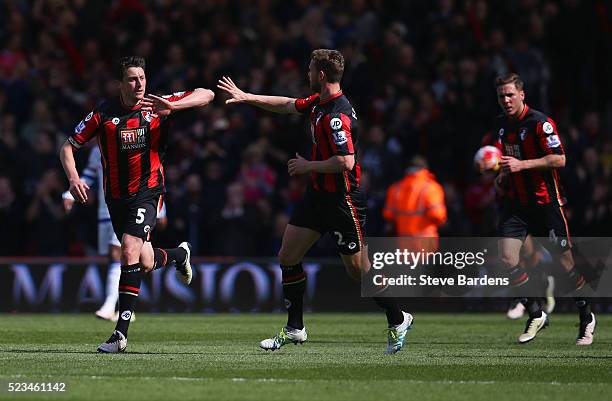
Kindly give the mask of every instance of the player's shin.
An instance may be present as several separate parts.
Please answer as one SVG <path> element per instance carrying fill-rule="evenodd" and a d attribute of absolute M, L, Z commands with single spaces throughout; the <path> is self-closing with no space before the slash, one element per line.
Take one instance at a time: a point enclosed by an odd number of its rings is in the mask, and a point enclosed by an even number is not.
<path fill-rule="evenodd" d="M 138 264 L 126 265 L 121 267 L 121 275 L 119 283 L 119 318 L 115 329 L 120 332 L 126 337 L 127 337 L 130 320 L 134 310 L 138 298 L 142 277 L 141 265 L 137 263 Z"/>
<path fill-rule="evenodd" d="M 590 298 L 580 297 L 575 297 L 574 300 L 575 304 L 579 310 L 580 320 L 589 322 L 591 319 L 591 302 Z"/>
<path fill-rule="evenodd" d="M 521 302 L 524 306 L 528 313 L 531 319 L 532 318 L 540 318 L 542 315 L 542 309 L 536 297 L 524 297 L 526 298 L 521 298 Z"/>
<path fill-rule="evenodd" d="M 378 306 L 384 310 L 387 318 L 388 326 L 391 327 L 399 325 L 404 321 L 404 317 L 400 308 L 398 304 L 397 298 L 391 297 L 372 297 Z"/>
<path fill-rule="evenodd" d="M 505 267 L 505 272 L 507 276 L 512 287 L 518 287 L 523 285 L 529 281 L 530 277 L 527 272 L 525 268 L 519 264 L 513 267 Z"/>
<path fill-rule="evenodd" d="M 301 263 L 289 266 L 281 265 L 282 273 L 282 282 L 285 304 L 288 314 L 287 326 L 296 329 L 301 329 L 304 327 L 303 320 L 303 298 L 306 287 L 306 276 Z"/>

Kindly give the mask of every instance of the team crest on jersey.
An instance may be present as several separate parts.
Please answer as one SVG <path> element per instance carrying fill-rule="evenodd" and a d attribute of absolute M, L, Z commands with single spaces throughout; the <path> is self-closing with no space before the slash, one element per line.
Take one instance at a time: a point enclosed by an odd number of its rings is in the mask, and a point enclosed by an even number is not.
<path fill-rule="evenodd" d="M 90 120 L 93 116 L 93 111 L 91 112 L 86 116 L 84 121 L 86 122 Z"/>
<path fill-rule="evenodd" d="M 146 121 L 150 123 L 152 120 L 152 116 L 150 112 L 146 111 L 142 111 L 141 113 L 143 117 Z"/>
<path fill-rule="evenodd" d="M 545 122 L 542 127 L 544 133 L 548 134 L 552 134 L 554 131 L 554 129 L 551 123 L 547 122 Z"/>
<path fill-rule="evenodd" d="M 116 117 L 111 120 L 111 121 L 114 125 L 118 125 L 120 121 L 120 119 Z"/>
<path fill-rule="evenodd" d="M 502 137 L 503 136 L 505 131 L 504 132 L 504 128 L 501 128 L 498 133 L 499 137 Z"/>
<path fill-rule="evenodd" d="M 521 128 L 519 132 L 519 136 L 521 141 L 524 141 L 525 138 L 527 133 L 527 128 L 523 128 L 525 127 Z"/>
<path fill-rule="evenodd" d="M 119 132 L 121 147 L 122 150 L 129 150 L 140 149 L 146 147 L 146 142 L 145 127 L 129 129 L 120 129 Z"/>

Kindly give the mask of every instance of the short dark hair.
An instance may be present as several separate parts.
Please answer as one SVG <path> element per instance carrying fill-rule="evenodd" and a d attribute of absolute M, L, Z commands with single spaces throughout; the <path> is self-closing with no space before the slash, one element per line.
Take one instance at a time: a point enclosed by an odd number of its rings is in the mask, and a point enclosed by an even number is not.
<path fill-rule="evenodd" d="M 311 54 L 311 59 L 317 71 L 322 71 L 325 73 L 328 82 L 336 83 L 341 81 L 344 69 L 344 58 L 339 51 L 331 49 L 316 49 Z"/>
<path fill-rule="evenodd" d="M 523 82 L 518 74 L 514 73 L 509 73 L 504 75 L 498 76 L 495 80 L 495 86 L 496 88 L 507 84 L 514 84 L 517 89 L 517 90 L 522 91 L 524 86 Z"/>
<path fill-rule="evenodd" d="M 135 67 L 139 67 L 145 70 L 145 62 L 144 58 L 136 56 L 128 56 L 124 57 L 121 57 L 116 63 L 114 70 L 115 76 L 113 77 L 118 80 L 122 80 L 124 75 L 128 68 Z"/>

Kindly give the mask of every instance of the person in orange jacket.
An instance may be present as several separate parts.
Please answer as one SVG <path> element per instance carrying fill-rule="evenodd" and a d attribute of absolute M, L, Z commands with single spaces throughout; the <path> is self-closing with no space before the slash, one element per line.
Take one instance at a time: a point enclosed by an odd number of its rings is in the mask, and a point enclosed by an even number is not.
<path fill-rule="evenodd" d="M 383 211 L 383 217 L 392 224 L 394 235 L 404 237 L 415 237 L 427 239 L 425 245 L 422 240 L 415 246 L 423 247 L 429 250 L 436 250 L 438 246 L 438 228 L 446 222 L 447 216 L 443 187 L 436 180 L 434 175 L 429 171 L 426 159 L 422 156 L 416 155 L 411 161 L 404 178 L 390 186 L 387 192 L 385 204 Z"/>

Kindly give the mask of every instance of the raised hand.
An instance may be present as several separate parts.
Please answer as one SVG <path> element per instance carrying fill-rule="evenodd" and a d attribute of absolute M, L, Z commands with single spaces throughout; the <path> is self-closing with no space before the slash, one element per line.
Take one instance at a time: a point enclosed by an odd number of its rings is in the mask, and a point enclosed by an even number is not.
<path fill-rule="evenodd" d="M 237 87 L 230 77 L 224 77 L 218 81 L 217 87 L 222 90 L 228 93 L 231 97 L 225 101 L 226 104 L 237 103 L 241 103 L 247 101 L 247 94 Z"/>
<path fill-rule="evenodd" d="M 144 99 L 141 100 L 141 108 L 143 111 L 147 111 L 151 112 L 154 116 L 167 116 L 172 113 L 175 108 L 171 101 L 166 100 L 162 97 L 151 94 L 147 94 Z"/>

